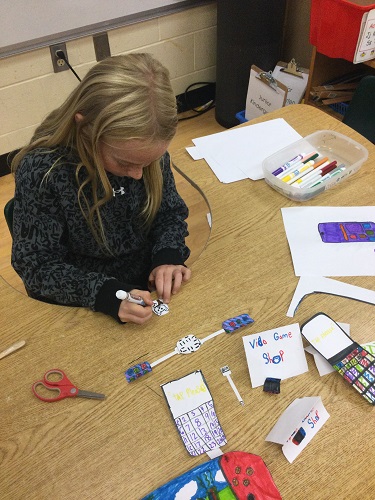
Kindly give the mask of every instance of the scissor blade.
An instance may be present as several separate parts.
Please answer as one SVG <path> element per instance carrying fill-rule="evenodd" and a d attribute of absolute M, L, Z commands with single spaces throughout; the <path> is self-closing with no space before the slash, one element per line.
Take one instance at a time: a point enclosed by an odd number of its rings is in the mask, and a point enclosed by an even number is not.
<path fill-rule="evenodd" d="M 90 392 L 91 391 L 78 390 L 77 396 L 80 397 L 94 399 L 101 399 L 99 400 L 105 399 L 105 395 L 100 393 Z"/>

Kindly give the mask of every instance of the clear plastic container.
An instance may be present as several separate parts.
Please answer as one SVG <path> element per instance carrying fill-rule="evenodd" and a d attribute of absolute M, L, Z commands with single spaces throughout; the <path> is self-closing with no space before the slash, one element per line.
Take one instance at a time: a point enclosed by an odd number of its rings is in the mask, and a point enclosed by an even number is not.
<path fill-rule="evenodd" d="M 368 159 L 368 150 L 360 144 L 348 137 L 333 130 L 320 130 L 303 138 L 280 150 L 265 159 L 262 164 L 265 180 L 272 188 L 288 198 L 295 201 L 306 201 L 347 179 L 360 169 L 361 165 Z M 296 187 L 286 183 L 272 173 L 290 160 L 303 152 L 307 154 L 313 151 L 319 153 L 320 157 L 328 157 L 330 161 L 337 160 L 337 166 L 344 164 L 345 170 L 320 184 L 314 187 Z"/>

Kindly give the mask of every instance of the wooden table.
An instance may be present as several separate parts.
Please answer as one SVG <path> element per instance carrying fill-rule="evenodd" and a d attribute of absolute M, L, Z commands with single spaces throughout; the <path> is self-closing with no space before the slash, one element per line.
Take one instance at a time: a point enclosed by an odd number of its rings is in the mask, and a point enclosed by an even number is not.
<path fill-rule="evenodd" d="M 240 450 L 260 455 L 270 470 L 284 500 L 348 498 L 373 499 L 375 483 L 374 464 L 374 408 L 336 374 L 320 377 L 308 355 L 309 372 L 283 381 L 280 396 L 265 394 L 260 387 L 252 390 L 241 337 L 296 322 L 301 323 L 318 311 L 323 311 L 338 321 L 350 323 L 352 337 L 359 342 L 375 340 L 375 306 L 339 297 L 317 294 L 304 298 L 293 320 L 285 316 L 298 281 L 295 275 L 279 208 L 299 205 L 276 193 L 264 182 L 246 180 L 226 185 L 220 183 L 204 161 L 193 162 L 184 149 L 173 157 L 176 165 L 205 192 L 212 210 L 212 233 L 206 249 L 193 266 L 193 277 L 180 294 L 173 298 L 168 316 L 154 317 L 146 326 L 120 325 L 105 316 L 88 310 L 43 304 L 21 295 L 0 279 L 1 328 L 0 351 L 23 338 L 28 342 L 23 349 L 1 360 L 0 451 L 0 495 L 2 499 L 116 499 L 136 500 L 175 477 L 207 460 L 205 456 L 193 458 L 188 455 L 173 423 L 160 385 L 198 369 L 202 370 L 212 394 L 219 419 L 229 442 L 222 451 Z M 310 201 L 309 205 L 346 206 L 375 205 L 375 147 L 346 126 L 316 109 L 303 105 L 292 105 L 254 122 L 282 116 L 303 136 L 319 129 L 333 129 L 348 135 L 368 148 L 369 159 L 352 179 Z M 305 396 L 320 396 L 330 415 L 328 421 L 293 463 L 289 465 L 278 445 L 264 441 L 266 436 L 284 410 L 293 400 Z M 153 361 L 174 349 L 177 340 L 190 332 L 201 338 L 219 329 L 223 320 L 246 311 L 256 320 L 253 325 L 230 336 L 221 335 L 190 356 L 175 356 L 135 383 L 127 384 L 123 372 L 136 361 Z M 47 369 L 61 367 L 80 388 L 107 394 L 106 401 L 72 399 L 44 404 L 32 395 L 31 386 Z M 239 404 L 219 369 L 229 364 L 236 385 L 245 402 L 245 407 Z M 375 277 L 352 277 L 343 281 L 375 290 Z"/>

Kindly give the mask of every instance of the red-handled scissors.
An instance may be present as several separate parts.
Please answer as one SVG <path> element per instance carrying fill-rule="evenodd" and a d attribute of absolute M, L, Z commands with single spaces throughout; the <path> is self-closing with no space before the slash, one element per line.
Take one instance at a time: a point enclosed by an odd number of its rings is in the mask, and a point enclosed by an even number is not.
<path fill-rule="evenodd" d="M 32 390 L 36 397 L 43 401 L 49 402 L 53 402 L 70 397 L 80 397 L 96 399 L 104 399 L 106 395 L 98 393 L 80 390 L 71 382 L 63 371 L 59 369 L 51 369 L 45 373 L 43 380 L 35 382 L 32 386 Z M 45 397 L 45 392 L 42 394 L 37 391 L 38 386 L 43 386 L 47 391 L 51 391 L 52 397 Z M 56 375 L 58 379 L 55 381 Z"/>

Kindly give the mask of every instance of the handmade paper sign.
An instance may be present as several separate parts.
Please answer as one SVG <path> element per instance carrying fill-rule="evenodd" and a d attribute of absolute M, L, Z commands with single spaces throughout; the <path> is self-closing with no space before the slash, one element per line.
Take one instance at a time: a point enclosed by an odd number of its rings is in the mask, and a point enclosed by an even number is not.
<path fill-rule="evenodd" d="M 181 378 L 167 383 L 161 386 L 178 430 L 187 450 L 191 456 L 199 456 L 205 452 L 210 454 L 212 450 L 218 449 L 221 446 L 226 444 L 226 439 L 217 417 L 214 406 L 213 400 L 205 380 L 201 371 L 199 370 Z"/>
<path fill-rule="evenodd" d="M 295 459 L 307 445 L 328 419 L 329 415 L 324 406 L 320 397 L 304 397 L 306 398 L 296 399 L 288 406 L 266 438 L 266 441 L 282 444 L 282 452 L 291 464 Z"/>
<path fill-rule="evenodd" d="M 251 383 L 253 388 L 263 385 L 266 377 L 277 378 L 283 380 L 307 372 L 308 368 L 300 332 L 299 323 L 286 326 L 243 337 L 243 341 L 250 375 Z"/>

